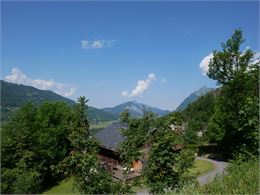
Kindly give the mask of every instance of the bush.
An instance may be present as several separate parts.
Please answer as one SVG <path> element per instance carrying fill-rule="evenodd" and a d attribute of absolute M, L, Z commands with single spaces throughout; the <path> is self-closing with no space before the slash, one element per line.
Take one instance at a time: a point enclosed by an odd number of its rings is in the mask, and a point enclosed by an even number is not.
<path fill-rule="evenodd" d="M 259 159 L 252 159 L 245 162 L 239 158 L 239 159 L 231 161 L 230 165 L 227 168 L 227 174 L 223 175 L 217 175 L 214 180 L 214 181 L 210 183 L 203 186 L 199 186 L 197 182 L 187 182 L 183 185 L 181 189 L 176 189 L 167 194 L 182 194 L 180 195 L 187 194 L 259 194 Z"/>
<path fill-rule="evenodd" d="M 34 171 L 21 170 L 21 169 L 16 168 L 14 169 L 4 169 L 1 176 L 1 193 L 8 194 L 17 193 L 15 194 L 19 194 L 38 193 L 40 189 L 40 177 L 39 179 L 40 174 L 38 172 Z"/>
<path fill-rule="evenodd" d="M 28 172 L 24 172 L 21 174 L 17 175 L 17 178 L 13 185 L 14 187 L 14 192 L 18 194 L 36 193 L 38 193 L 40 188 L 40 177 L 39 179 L 40 174 L 35 171 L 32 171 Z"/>
<path fill-rule="evenodd" d="M 250 160 L 247 162 L 243 162 L 243 161 L 239 159 L 240 160 L 235 160 L 228 166 L 227 171 L 227 175 L 223 176 L 217 176 L 213 182 L 202 187 L 201 192 L 201 193 L 218 194 L 259 194 L 259 160 Z"/>

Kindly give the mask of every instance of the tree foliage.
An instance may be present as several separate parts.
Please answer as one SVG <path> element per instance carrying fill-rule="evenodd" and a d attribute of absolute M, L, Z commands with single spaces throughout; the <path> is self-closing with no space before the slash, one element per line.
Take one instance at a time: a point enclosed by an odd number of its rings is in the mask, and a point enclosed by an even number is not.
<path fill-rule="evenodd" d="M 128 128 L 122 131 L 126 139 L 121 145 L 121 149 L 120 151 L 121 157 L 129 168 L 133 161 L 141 157 L 142 152 L 148 152 L 148 157 L 144 172 L 143 171 L 145 181 L 152 193 L 160 193 L 165 192 L 165 190 L 180 186 L 182 182 L 187 179 L 187 170 L 192 165 L 194 158 L 194 153 L 186 150 L 181 151 L 174 147 L 182 146 L 184 142 L 183 135 L 173 132 L 170 126 L 173 123 L 181 124 L 182 117 L 180 113 L 173 113 L 167 117 L 157 118 L 153 113 L 145 111 L 142 118 L 130 118 L 127 111 L 121 114 L 122 121 L 128 123 Z M 146 151 L 141 149 L 146 148 Z"/>
<path fill-rule="evenodd" d="M 145 110 L 143 112 L 143 117 L 141 118 L 130 118 L 130 114 L 127 110 L 121 114 L 121 121 L 127 123 L 128 127 L 127 129 L 123 129 L 121 130 L 122 134 L 126 137 L 125 141 L 121 143 L 120 148 L 120 157 L 124 163 L 128 166 L 130 166 L 133 161 L 139 158 L 141 154 L 140 151 L 145 145 L 147 142 L 149 134 L 153 129 L 155 124 L 155 115 L 151 112 L 149 112 Z"/>
<path fill-rule="evenodd" d="M 216 91 L 212 91 L 203 96 L 202 96 L 196 101 L 188 106 L 182 113 L 184 120 L 183 118 L 183 123 L 185 126 L 185 139 L 186 143 L 193 144 L 198 143 L 199 139 L 197 135 L 199 131 L 203 132 L 203 137 L 201 141 L 204 140 L 206 141 L 208 139 L 206 135 L 206 133 L 208 129 L 208 124 L 212 115 L 213 115 L 214 111 L 214 106 L 216 97 L 218 93 L 218 89 L 214 90 Z"/>
<path fill-rule="evenodd" d="M 98 145 L 94 138 L 90 135 L 89 130 L 89 123 L 88 123 L 86 110 L 87 106 L 86 104 L 88 101 L 84 97 L 80 97 L 76 105 L 73 110 L 72 115 L 73 120 L 69 123 L 70 129 L 69 139 L 71 144 L 71 150 L 68 156 L 61 161 L 57 167 L 57 172 L 63 172 L 65 175 L 74 177 L 74 186 L 83 194 L 95 194 L 112 193 L 115 189 L 115 185 L 112 181 L 111 175 L 103 169 L 100 164 L 97 155 L 97 151 Z"/>
<path fill-rule="evenodd" d="M 248 49 L 244 52 L 241 52 L 240 49 L 241 44 L 245 41 L 243 38 L 242 31 L 238 28 L 231 37 L 232 38 L 228 39 L 226 43 L 222 43 L 222 51 L 216 51 L 216 49 L 213 53 L 214 58 L 210 60 L 209 67 L 208 77 L 214 80 L 216 80 L 220 84 L 226 84 L 240 75 L 241 77 L 240 73 L 244 73 L 253 67 L 254 66 L 249 63 L 251 63 L 253 58 L 253 54 L 252 50 Z"/>
<path fill-rule="evenodd" d="M 98 146 L 95 140 L 89 133 L 89 124 L 87 119 L 86 106 L 87 101 L 84 97 L 80 97 L 77 104 L 73 108 L 69 107 L 64 103 L 50 103 L 46 102 L 37 107 L 30 103 L 27 104 L 17 111 L 13 118 L 1 128 L 1 134 L 1 193 L 38 193 L 62 178 L 62 175 L 70 176 L 74 176 L 75 185 L 81 193 L 95 194 L 116 192 L 119 187 L 117 183 L 113 182 L 110 174 L 100 166 L 99 160 L 97 155 L 97 151 Z"/>
<path fill-rule="evenodd" d="M 38 108 L 30 103 L 28 103 L 16 112 L 15 116 L 7 123 L 2 127 L 1 132 L 1 187 L 2 193 L 37 193 L 56 179 L 55 175 L 51 173 L 50 166 L 55 165 L 66 156 L 66 153 L 70 145 L 67 138 L 68 134 L 67 124 L 70 108 L 63 103 L 44 103 Z"/>
<path fill-rule="evenodd" d="M 230 39 L 224 44 L 222 44 L 223 51 L 215 51 L 213 58 L 210 62 L 208 76 L 213 79 L 217 80 L 218 83 L 222 85 L 219 96 L 218 96 L 214 110 L 214 114 L 210 120 L 209 125 L 210 134 L 213 141 L 217 141 L 221 146 L 226 156 L 233 156 L 239 153 L 247 153 L 258 154 L 259 133 L 259 129 L 258 125 L 259 121 L 258 113 L 259 107 L 259 61 L 255 61 L 253 52 L 249 49 L 243 52 L 240 51 L 240 46 L 244 41 L 241 30 L 236 30 Z"/>
<path fill-rule="evenodd" d="M 145 171 L 145 175 L 146 181 L 152 193 L 164 193 L 165 191 L 180 187 L 181 183 L 188 179 L 192 179 L 187 175 L 187 170 L 191 167 L 194 159 L 194 153 L 189 150 L 184 150 L 178 151 L 177 145 L 183 145 L 183 139 L 181 135 L 175 133 L 170 129 L 161 129 L 156 131 L 153 141 L 152 146 L 149 153 L 149 159 Z"/>

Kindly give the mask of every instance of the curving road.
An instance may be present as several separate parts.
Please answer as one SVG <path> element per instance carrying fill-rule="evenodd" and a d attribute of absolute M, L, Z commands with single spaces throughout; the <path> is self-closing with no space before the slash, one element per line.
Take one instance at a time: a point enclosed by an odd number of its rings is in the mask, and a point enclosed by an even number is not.
<path fill-rule="evenodd" d="M 198 176 L 197 180 L 199 181 L 200 185 L 203 185 L 208 183 L 212 181 L 213 181 L 214 177 L 218 174 L 223 174 L 225 171 L 226 166 L 227 168 L 228 163 L 226 162 L 214 160 L 201 157 L 197 157 L 196 159 L 207 161 L 213 164 L 214 165 L 214 169 L 211 171 L 202 175 Z"/>

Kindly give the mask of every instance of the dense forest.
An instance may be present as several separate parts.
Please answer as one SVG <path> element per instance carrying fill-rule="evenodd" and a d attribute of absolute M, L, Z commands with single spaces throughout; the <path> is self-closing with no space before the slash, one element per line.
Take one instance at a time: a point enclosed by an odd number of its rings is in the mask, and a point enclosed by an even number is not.
<path fill-rule="evenodd" d="M 234 193 L 258 193 L 259 174 L 254 170 L 258 168 L 259 143 L 259 61 L 254 61 L 254 52 L 249 49 L 243 51 L 239 50 L 244 41 L 242 31 L 238 28 L 226 43 L 222 43 L 222 51 L 214 50 L 212 59 L 209 64 L 208 77 L 217 81 L 219 87 L 207 93 L 194 102 L 188 105 L 186 109 L 174 112 L 162 117 L 157 116 L 148 110 L 143 109 L 143 118 L 132 118 L 127 110 L 121 113 L 120 120 L 127 124 L 128 128 L 120 130 L 126 139 L 120 144 L 120 158 L 126 169 L 124 173 L 126 178 L 131 167 L 131 163 L 141 155 L 144 148 L 149 148 L 147 164 L 139 181 L 147 187 L 151 193 L 215 193 L 227 194 Z M 111 173 L 102 167 L 98 157 L 99 148 L 97 140 L 91 135 L 89 126 L 87 101 L 86 97 L 79 97 L 77 103 L 70 106 L 65 103 L 57 102 L 47 102 L 36 105 L 29 103 L 18 109 L 15 113 L 1 128 L 1 193 L 7 194 L 14 193 L 20 194 L 31 193 L 41 193 L 62 179 L 74 176 L 74 186 L 83 194 L 131 193 L 136 182 L 117 181 L 113 180 Z M 230 163 L 227 172 L 228 176 L 219 176 L 210 184 L 199 187 L 193 175 L 189 174 L 189 170 L 193 165 L 198 144 L 216 143 L 219 151 Z M 181 126 L 185 130 L 179 131 L 173 131 L 171 125 Z"/>

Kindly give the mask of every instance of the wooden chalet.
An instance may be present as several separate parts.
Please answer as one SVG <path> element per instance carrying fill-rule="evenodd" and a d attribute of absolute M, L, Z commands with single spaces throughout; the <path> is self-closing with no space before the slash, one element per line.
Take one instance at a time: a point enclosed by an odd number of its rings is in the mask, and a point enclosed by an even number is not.
<path fill-rule="evenodd" d="M 100 144 L 99 157 L 100 160 L 102 165 L 113 174 L 114 179 L 122 180 L 127 179 L 125 180 L 130 180 L 141 175 L 142 170 L 143 166 L 143 162 L 139 159 L 137 159 L 132 163 L 132 167 L 129 174 L 127 178 L 123 178 L 125 177 L 124 173 L 125 169 L 122 165 L 122 161 L 121 163 L 119 157 L 118 148 L 119 144 L 125 139 L 121 133 L 118 131 L 122 128 L 127 128 L 126 124 L 120 122 L 116 122 L 99 131 L 95 136 L 97 140 L 98 140 Z"/>

